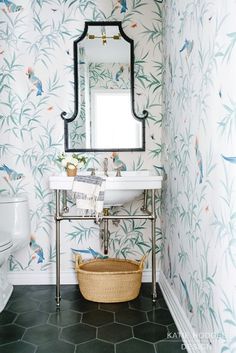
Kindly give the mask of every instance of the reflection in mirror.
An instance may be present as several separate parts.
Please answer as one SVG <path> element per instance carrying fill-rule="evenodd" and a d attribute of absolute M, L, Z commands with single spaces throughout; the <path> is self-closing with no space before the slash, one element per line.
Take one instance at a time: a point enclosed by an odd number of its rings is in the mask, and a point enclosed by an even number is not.
<path fill-rule="evenodd" d="M 123 31 L 120 22 L 86 22 L 83 34 L 78 40 L 74 42 L 75 80 L 75 112 L 72 118 L 68 119 L 65 118 L 65 113 L 61 113 L 65 123 L 65 143 L 67 151 L 94 151 L 137 150 L 144 150 L 144 118 L 140 118 L 134 113 L 133 70 L 134 63 L 133 50 L 133 41 L 126 36 Z"/>

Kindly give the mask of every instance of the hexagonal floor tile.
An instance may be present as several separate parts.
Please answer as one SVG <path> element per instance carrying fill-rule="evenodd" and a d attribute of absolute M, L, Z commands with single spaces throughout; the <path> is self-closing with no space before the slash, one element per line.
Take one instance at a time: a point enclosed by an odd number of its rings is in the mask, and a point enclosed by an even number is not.
<path fill-rule="evenodd" d="M 34 301 L 30 299 L 24 300 L 26 299 L 18 299 L 14 301 L 8 306 L 8 310 L 18 313 L 20 313 L 32 311 L 37 310 L 39 306 L 39 302 Z"/>
<path fill-rule="evenodd" d="M 39 309 L 40 311 L 44 311 L 49 313 L 53 313 L 58 312 L 58 309 L 56 305 L 56 301 L 53 299 L 45 301 L 44 301 L 40 304 Z M 64 300 L 62 299 L 60 303 L 60 311 L 66 310 L 70 309 L 71 302 L 66 300 Z"/>
<path fill-rule="evenodd" d="M 181 337 L 179 333 L 178 329 L 175 324 L 176 323 L 173 323 L 167 326 L 168 330 L 168 334 L 175 339 L 177 338 L 178 339 L 182 338 Z"/>
<path fill-rule="evenodd" d="M 96 338 L 96 329 L 90 326 L 83 324 L 76 324 L 78 325 L 73 325 L 65 328 L 63 329 L 61 334 L 61 338 L 64 339 L 69 342 L 76 344 L 82 343 Z"/>
<path fill-rule="evenodd" d="M 167 328 L 163 326 L 153 323 L 147 322 L 134 327 L 134 336 L 140 339 L 142 339 L 146 341 L 153 342 L 153 343 L 166 338 L 167 336 Z"/>
<path fill-rule="evenodd" d="M 98 335 L 97 337 L 106 341 L 108 341 L 114 343 L 120 342 L 127 339 L 132 337 L 132 332 L 131 327 L 130 327 L 115 323 L 108 325 L 98 328 Z"/>
<path fill-rule="evenodd" d="M 157 307 L 157 303 L 153 303 L 151 298 L 140 297 L 130 302 L 130 308 L 131 308 L 143 311 L 148 311 L 152 310 L 152 309 Z"/>
<path fill-rule="evenodd" d="M 77 346 L 76 353 L 114 353 L 114 345 L 110 343 L 107 343 L 96 339 L 79 345 Z"/>
<path fill-rule="evenodd" d="M 42 325 L 31 328 L 27 330 L 23 338 L 23 340 L 37 345 L 46 343 L 52 340 L 56 340 L 58 338 L 58 334 L 59 334 L 58 328 L 45 324 L 47 325 Z"/>
<path fill-rule="evenodd" d="M 152 291 L 153 291 L 152 287 L 152 283 L 142 283 L 141 289 L 140 292 L 141 296 L 149 298 L 152 298 Z M 156 285 L 157 299 L 157 300 L 163 297 L 163 295 L 158 284 Z"/>
<path fill-rule="evenodd" d="M 10 302 L 23 297 L 26 295 L 26 291 L 28 293 L 30 291 L 30 287 L 32 286 L 27 286 L 27 289 L 26 286 L 20 285 L 14 285 L 13 291 L 9 301 L 10 301 Z"/>
<path fill-rule="evenodd" d="M 13 322 L 17 315 L 16 313 L 10 312 L 6 310 L 0 313 L 0 325 L 4 325 L 9 324 Z"/>
<path fill-rule="evenodd" d="M 31 327 L 42 324 L 46 323 L 48 319 L 49 315 L 48 313 L 37 311 L 32 311 L 34 312 L 30 312 L 24 313 L 19 315 L 15 323 L 24 327 Z"/>
<path fill-rule="evenodd" d="M 34 353 L 35 351 L 35 346 L 25 342 L 19 341 L 16 342 L 8 344 L 5 345 L 0 347 L 1 353 Z"/>
<path fill-rule="evenodd" d="M 81 318 L 81 314 L 77 312 L 69 310 L 65 310 L 67 311 L 58 311 L 55 313 L 51 314 L 49 321 L 50 324 L 53 324 L 61 327 L 70 325 L 75 324 L 80 322 Z"/>
<path fill-rule="evenodd" d="M 144 353 L 142 352 L 149 353 L 155 353 L 155 350 L 154 345 L 146 342 L 141 341 L 137 339 L 130 339 L 130 340 L 117 344 L 116 349 L 116 353 Z"/>
<path fill-rule="evenodd" d="M 83 317 L 82 322 L 85 323 L 98 327 L 106 324 L 114 322 L 114 317 L 113 313 L 105 311 L 99 310 L 95 310 L 97 311 L 86 312 L 88 313 L 83 314 Z"/>
<path fill-rule="evenodd" d="M 187 351 L 185 348 L 185 346 L 182 341 L 174 341 L 164 340 L 157 343 L 156 344 L 156 349 L 157 353 L 187 353 Z"/>
<path fill-rule="evenodd" d="M 167 325 L 173 323 L 174 323 L 172 316 L 168 310 L 160 308 L 161 309 L 158 309 L 148 312 L 148 317 L 151 322 L 160 323 L 158 324 Z"/>
<path fill-rule="evenodd" d="M 20 340 L 24 333 L 25 329 L 16 325 L 12 324 L 4 326 L 0 326 L 0 344 L 5 344 L 10 343 L 15 341 Z"/>
<path fill-rule="evenodd" d="M 54 286 L 49 286 L 46 288 L 39 286 L 37 290 L 32 291 L 30 297 L 34 300 L 39 300 L 40 302 L 47 301 L 48 301 L 48 299 L 54 296 L 55 292 L 55 288 L 52 287 Z"/>
<path fill-rule="evenodd" d="M 114 312 L 114 313 L 125 309 L 128 308 L 128 302 L 123 302 L 121 303 L 101 303 L 99 306 L 99 308 L 103 310 L 108 311 Z"/>
<path fill-rule="evenodd" d="M 157 300 L 157 301 L 159 305 L 159 307 L 166 309 L 168 309 L 168 307 L 165 300 L 163 299 L 165 298 L 161 298 Z"/>
<path fill-rule="evenodd" d="M 94 302 L 88 301 L 84 299 L 81 299 L 71 302 L 71 306 L 70 306 L 72 310 L 75 310 L 82 313 L 92 311 L 98 309 L 98 304 Z"/>
<path fill-rule="evenodd" d="M 141 284 L 140 295 L 142 296 L 150 298 L 152 297 L 152 283 L 143 283 Z"/>
<path fill-rule="evenodd" d="M 130 309 L 126 309 L 115 314 L 116 320 L 117 322 L 133 326 L 143 322 L 147 321 L 147 317 L 145 312 L 143 312 L 136 310 Z"/>
<path fill-rule="evenodd" d="M 36 349 L 36 353 L 55 353 L 53 352 L 60 353 L 74 353 L 75 346 L 72 344 L 71 344 L 58 340 L 54 341 L 51 341 L 39 346 L 37 350 Z"/>
<path fill-rule="evenodd" d="M 80 294 L 79 286 L 77 285 L 62 285 L 61 288 L 61 295 L 63 299 L 71 301 L 75 301 L 79 299 L 83 299 L 83 297 L 81 293 Z"/>

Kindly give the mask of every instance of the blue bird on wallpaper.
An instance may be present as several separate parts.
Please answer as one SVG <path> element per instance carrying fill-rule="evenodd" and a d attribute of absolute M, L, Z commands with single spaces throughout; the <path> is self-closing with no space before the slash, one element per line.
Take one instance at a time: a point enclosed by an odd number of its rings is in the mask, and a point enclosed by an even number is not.
<path fill-rule="evenodd" d="M 17 12 L 22 10 L 24 8 L 20 5 L 17 5 L 11 1 L 7 0 L 0 0 L 0 4 L 1 3 L 5 4 L 7 8 L 9 13 Z"/>
<path fill-rule="evenodd" d="M 187 287 L 186 283 L 182 280 L 181 276 L 179 275 L 180 280 L 185 293 L 186 299 L 187 307 L 190 313 L 193 313 L 193 307 L 191 303 Z"/>
<path fill-rule="evenodd" d="M 199 170 L 200 175 L 199 182 L 200 183 L 202 183 L 203 177 L 203 164 L 202 157 L 201 153 L 199 149 L 198 139 L 196 137 L 195 146 L 195 152 L 197 160 L 197 162 Z"/>
<path fill-rule="evenodd" d="M 117 152 L 113 152 L 111 157 L 113 161 L 113 164 L 116 170 L 117 169 L 119 168 L 122 171 L 126 171 L 127 169 L 127 168 L 124 162 L 119 158 L 119 154 Z"/>
<path fill-rule="evenodd" d="M 73 249 L 72 247 L 72 251 L 74 252 L 77 252 L 86 254 L 90 254 L 94 257 L 93 258 L 105 259 L 109 257 L 106 255 L 104 255 L 96 251 L 90 247 L 87 249 Z"/>
<path fill-rule="evenodd" d="M 128 10 L 127 5 L 127 1 L 125 0 L 119 0 L 121 7 L 121 13 L 124 13 Z"/>
<path fill-rule="evenodd" d="M 231 164 L 236 164 L 236 157 L 227 157 L 223 155 L 221 155 L 223 159 L 224 158 L 227 162 L 233 163 Z"/>
<path fill-rule="evenodd" d="M 179 51 L 180 53 L 184 51 L 185 50 L 186 50 L 188 57 L 191 53 L 193 48 L 193 43 L 194 45 L 193 39 L 192 41 L 185 39 L 185 41 L 182 48 Z"/>
<path fill-rule="evenodd" d="M 28 70 L 29 71 L 25 74 L 27 74 L 28 78 L 32 85 L 36 87 L 37 91 L 36 95 L 38 95 L 36 96 L 42 95 L 43 90 L 42 87 L 42 83 L 40 79 L 36 76 L 35 75 L 33 69 L 29 67 Z"/>
<path fill-rule="evenodd" d="M 43 250 L 41 246 L 36 243 L 35 239 L 31 237 L 30 246 L 30 247 L 34 253 L 35 254 L 38 256 L 38 260 L 37 263 L 40 264 L 38 263 L 43 263 L 44 259 L 45 261 Z"/>
<path fill-rule="evenodd" d="M 0 171 L 3 171 L 7 173 L 7 175 L 8 179 L 12 181 L 17 180 L 19 180 L 23 178 L 25 176 L 21 173 L 19 173 L 15 171 L 15 170 L 8 167 L 8 166 L 4 164 L 0 167 Z"/>
<path fill-rule="evenodd" d="M 122 65 L 119 70 L 117 72 L 115 76 L 115 80 L 118 81 L 119 81 L 120 77 L 124 71 L 124 67 Z"/>

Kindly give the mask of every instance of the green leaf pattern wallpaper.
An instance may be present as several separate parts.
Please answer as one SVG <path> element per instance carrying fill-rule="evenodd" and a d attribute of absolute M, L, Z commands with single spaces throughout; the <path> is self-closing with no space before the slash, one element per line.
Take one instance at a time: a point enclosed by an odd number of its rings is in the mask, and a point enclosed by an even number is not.
<path fill-rule="evenodd" d="M 236 57 L 235 0 L 216 1 L 198 0 L 164 0 L 163 5 L 157 0 L 98 1 L 72 0 L 21 0 L 7 1 L 0 1 L 0 193 L 16 194 L 22 192 L 28 192 L 31 215 L 31 242 L 27 249 L 10 257 L 10 271 L 43 273 L 46 278 L 55 268 L 55 233 L 53 216 L 55 207 L 54 197 L 48 186 L 48 176 L 61 173 L 61 168 L 55 161 L 59 153 L 63 151 L 63 122 L 60 117 L 61 111 L 67 111 L 69 116 L 73 110 L 73 41 L 83 32 L 84 21 L 121 20 L 126 33 L 135 42 L 135 102 L 137 114 L 148 109 L 149 115 L 146 124 L 146 152 L 120 153 L 120 157 L 130 170 L 154 169 L 159 174 L 162 164 L 167 175 L 162 196 L 162 216 L 157 225 L 157 252 L 162 261 L 162 269 L 191 323 L 207 351 L 217 353 L 236 353 L 236 304 L 235 300 L 236 280 L 236 152 L 235 148 L 236 122 L 236 95 L 235 91 Z M 61 265 L 63 271 L 73 271 L 73 253 L 82 250 L 84 256 L 92 257 L 103 252 L 98 227 L 94 222 L 62 222 Z M 150 226 L 143 221 L 134 220 L 112 224 L 110 230 L 109 256 L 113 256 L 140 259 L 143 254 L 151 251 Z M 87 153 L 87 167 L 102 168 L 103 157 L 108 157 L 110 170 L 112 167 L 111 153 Z M 116 213 L 137 214 L 141 206 L 141 199 L 112 212 Z M 160 195 L 157 195 L 157 211 L 160 216 Z M 164 104 L 162 113 L 162 87 Z"/>
<path fill-rule="evenodd" d="M 14 194 L 24 192 L 28 192 L 31 215 L 31 237 L 30 246 L 25 250 L 12 255 L 10 259 L 10 271 L 24 271 L 25 276 L 33 271 L 40 272 L 47 278 L 49 272 L 55 272 L 55 234 L 54 221 L 55 199 L 48 186 L 48 176 L 62 172 L 61 168 L 55 161 L 58 155 L 64 148 L 63 121 L 60 117 L 61 111 L 66 111 L 70 117 L 74 108 L 73 85 L 73 41 L 80 36 L 83 31 L 85 21 L 121 21 L 125 33 L 134 40 L 135 50 L 135 101 L 137 113 L 141 115 L 144 108 L 150 112 L 146 124 L 146 152 L 120 153 L 120 157 L 130 170 L 154 169 L 160 165 L 161 141 L 161 123 L 162 119 L 161 108 L 161 76 L 162 72 L 161 55 L 161 43 L 162 17 L 160 4 L 154 1 L 132 0 L 121 2 L 115 0 L 99 1 L 47 0 L 15 1 L 0 1 L 0 128 L 0 193 Z M 110 233 L 109 256 L 114 256 L 140 259 L 144 254 L 151 251 L 150 235 L 151 231 L 148 222 L 136 220 L 111 224 Z M 61 263 L 62 271 L 73 271 L 73 253 L 78 250 L 87 250 L 87 257 L 92 257 L 94 250 L 102 254 L 102 248 L 98 226 L 92 222 L 73 222 L 62 222 Z M 109 157 L 109 170 L 113 169 L 111 153 L 90 153 L 86 155 L 88 159 L 87 168 L 94 167 L 101 170 L 103 159 Z M 112 212 L 124 212 L 128 214 L 137 214 L 141 206 L 141 198 L 119 210 L 112 210 Z M 94 86 L 102 67 L 91 70 Z M 106 69 L 105 75 L 116 75 L 118 68 Z M 162 248 L 159 225 L 158 234 L 157 252 Z M 124 79 L 128 74 L 125 69 L 118 82 L 124 85 Z M 150 258 L 146 266 L 150 268 Z M 160 207 L 160 196 L 157 202 Z"/>
<path fill-rule="evenodd" d="M 163 8 L 164 50 L 163 61 L 164 65 L 163 90 L 164 107 L 163 118 L 163 162 L 167 177 L 163 193 L 163 220 L 164 260 L 162 264 L 163 271 L 203 344 L 206 352 L 222 353 L 229 352 L 236 352 L 236 197 L 236 123 L 235 106 L 236 98 L 235 82 L 236 72 L 236 27 L 235 23 L 236 3 L 230 0 L 223 1 L 217 0 L 212 2 L 204 0 L 166 0 Z"/>

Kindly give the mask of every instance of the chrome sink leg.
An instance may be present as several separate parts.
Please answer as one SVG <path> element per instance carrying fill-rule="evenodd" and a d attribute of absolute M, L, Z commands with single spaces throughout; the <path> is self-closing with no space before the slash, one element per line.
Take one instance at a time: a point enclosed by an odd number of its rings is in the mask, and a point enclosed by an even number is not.
<path fill-rule="evenodd" d="M 152 216 L 151 224 L 152 238 L 152 288 L 153 292 L 152 295 L 153 303 L 157 302 L 156 301 L 157 296 L 156 287 L 156 221 L 155 202 L 155 190 L 152 190 L 151 196 L 151 200 L 152 210 L 151 208 Z"/>
<path fill-rule="evenodd" d="M 56 214 L 55 218 L 56 226 L 56 299 L 56 305 L 59 309 L 60 307 L 60 302 L 61 298 L 60 291 L 60 220 L 61 222 L 60 215 L 60 190 L 56 190 Z"/>
<path fill-rule="evenodd" d="M 109 236 L 108 221 L 108 219 L 105 219 L 103 220 L 104 224 L 103 238 L 104 250 L 104 254 L 107 255 L 108 253 Z M 109 210 L 108 208 L 104 208 L 103 210 L 104 216 L 109 216 Z"/>

